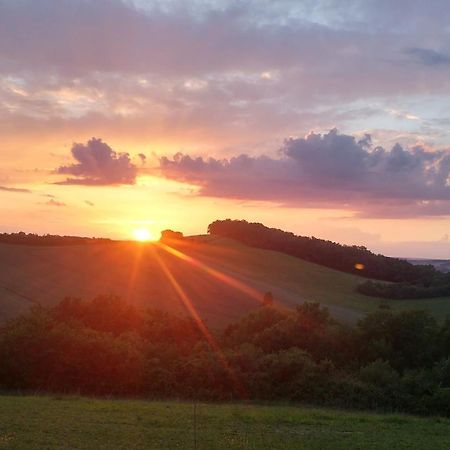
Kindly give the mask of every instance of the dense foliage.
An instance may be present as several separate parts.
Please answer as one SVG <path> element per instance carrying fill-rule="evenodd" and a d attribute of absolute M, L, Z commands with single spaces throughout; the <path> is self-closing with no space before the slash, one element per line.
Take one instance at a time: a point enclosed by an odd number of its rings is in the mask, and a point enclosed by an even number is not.
<path fill-rule="evenodd" d="M 387 298 L 417 298 L 434 297 L 450 295 L 450 275 L 438 271 L 431 265 L 415 265 L 405 260 L 373 253 L 363 246 L 351 246 L 343 245 L 313 237 L 297 236 L 292 233 L 273 228 L 269 228 L 259 223 L 250 223 L 244 220 L 232 220 L 228 219 L 212 222 L 208 227 L 208 232 L 212 235 L 230 238 L 249 246 L 277 251 L 301 258 L 311 262 L 342 271 L 366 277 L 401 284 L 372 283 L 374 282 L 363 283 L 359 289 L 363 294 Z"/>
<path fill-rule="evenodd" d="M 171 229 L 169 229 L 161 231 L 161 235 L 160 240 L 163 241 L 167 241 L 180 240 L 184 237 L 182 232 L 170 230 Z"/>
<path fill-rule="evenodd" d="M 190 319 L 171 316 L 161 311 L 140 311 L 114 297 L 100 297 L 88 302 L 69 298 L 50 310 L 36 309 L 0 328 L 0 388 L 94 394 L 137 395 L 149 397 L 223 400 L 232 399 L 289 400 L 332 406 L 408 411 L 413 413 L 450 415 L 450 319 L 440 326 L 426 312 L 414 311 L 395 314 L 388 309 L 381 309 L 365 318 L 353 329 L 339 324 L 330 317 L 327 310 L 314 303 L 305 303 L 292 312 L 282 311 L 272 306 L 263 306 L 219 333 L 214 333 Z"/>
<path fill-rule="evenodd" d="M 9 244 L 24 245 L 49 246 L 62 246 L 71 245 L 107 243 L 111 242 L 111 240 L 106 238 L 91 238 L 87 237 L 65 236 L 53 235 L 47 234 L 43 236 L 31 233 L 19 232 L 17 233 L 0 233 L 0 242 Z"/>

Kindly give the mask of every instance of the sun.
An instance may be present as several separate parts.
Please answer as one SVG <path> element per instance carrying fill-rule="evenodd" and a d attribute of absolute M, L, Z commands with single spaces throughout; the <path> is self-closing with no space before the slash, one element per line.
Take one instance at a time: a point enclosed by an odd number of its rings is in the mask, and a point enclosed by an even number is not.
<path fill-rule="evenodd" d="M 134 241 L 135 240 L 141 242 L 146 242 L 154 240 L 154 236 L 150 230 L 146 228 L 138 228 L 133 230 Z"/>

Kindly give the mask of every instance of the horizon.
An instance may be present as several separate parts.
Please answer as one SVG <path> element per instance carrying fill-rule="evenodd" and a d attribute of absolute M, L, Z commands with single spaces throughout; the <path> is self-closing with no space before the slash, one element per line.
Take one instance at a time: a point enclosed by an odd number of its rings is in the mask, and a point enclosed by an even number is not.
<path fill-rule="evenodd" d="M 66 0 L 56 3 L 51 0 L 0 0 L 0 26 L 6 39 L 0 40 L 0 131 L 2 135 L 0 170 L 0 200 L 2 216 L 0 231 L 98 237 L 124 240 L 157 238 L 163 229 L 179 230 L 188 235 L 205 234 L 207 223 L 224 218 L 241 219 L 348 245 L 364 245 L 373 252 L 402 258 L 448 259 L 450 255 L 450 113 L 446 110 L 450 95 L 450 51 L 448 46 L 450 9 L 444 0 L 424 4 L 420 0 L 376 1 L 216 1 Z"/>
<path fill-rule="evenodd" d="M 163 231 L 168 231 L 166 230 L 161 230 L 159 236 L 151 233 L 147 235 L 147 229 L 134 229 L 132 235 L 128 238 L 109 238 L 104 236 L 94 235 L 75 235 L 67 234 L 55 235 L 45 232 L 41 234 L 20 230 L 5 233 L 14 235 L 22 233 L 34 235 L 40 237 L 51 236 L 71 238 L 91 239 L 106 240 L 115 243 L 125 242 L 130 243 L 134 242 L 140 244 L 154 244 L 161 240 Z M 439 261 L 450 261 L 450 258 L 414 257 L 415 256 L 393 255 L 385 255 L 393 258 L 417 261 L 423 260 L 426 261 L 432 260 Z M 186 234 L 181 230 L 175 230 L 167 229 L 171 231 L 181 231 L 183 238 L 193 238 L 203 236 L 208 236 L 208 232 L 196 234 Z M 306 235 L 297 234 L 297 236 L 304 237 L 322 239 L 322 238 L 313 235 L 305 236 Z M 346 244 L 336 241 L 330 241 L 342 245 L 355 245 L 353 244 Z M 376 254 L 377 252 L 370 248 L 366 249 Z M 281 230 L 289 232 L 291 230 Z M 1 234 L 5 232 L 0 232 Z"/>

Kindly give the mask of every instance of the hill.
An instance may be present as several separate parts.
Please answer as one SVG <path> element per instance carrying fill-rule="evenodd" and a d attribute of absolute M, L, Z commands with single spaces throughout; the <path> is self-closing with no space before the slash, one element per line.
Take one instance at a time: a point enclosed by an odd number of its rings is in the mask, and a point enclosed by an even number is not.
<path fill-rule="evenodd" d="M 282 449 L 345 449 L 349 448 L 368 449 L 415 449 L 432 448 L 437 450 L 448 448 L 448 437 L 450 433 L 450 420 L 389 414 L 384 415 L 359 412 L 351 412 L 294 406 L 242 404 L 200 404 L 173 402 L 154 402 L 131 400 L 106 400 L 77 397 L 31 397 L 1 396 L 0 401 L 0 446 L 10 449 L 26 449 L 35 450 L 54 448 L 84 449 L 88 448 L 105 449 L 117 448 L 138 449 L 198 448 L 219 449 Z"/>
<path fill-rule="evenodd" d="M 436 259 L 409 259 L 407 260 L 413 264 L 420 265 L 430 265 L 434 266 L 437 270 L 448 273 L 449 271 L 450 273 L 450 260 Z"/>
<path fill-rule="evenodd" d="M 90 298 L 100 294 L 116 294 L 138 306 L 158 308 L 177 314 L 192 314 L 193 309 L 212 326 L 221 326 L 237 319 L 259 305 L 266 291 L 271 291 L 280 305 L 290 308 L 307 300 L 317 301 L 327 306 L 336 318 L 353 324 L 365 313 L 376 309 L 382 300 L 367 297 L 357 292 L 356 288 L 362 279 L 358 276 L 341 272 L 274 251 L 248 247 L 231 240 L 208 236 L 197 236 L 168 245 L 156 243 L 141 244 L 129 242 L 113 242 L 100 245 L 44 246 L 13 245 L 0 243 L 0 320 L 4 321 L 26 310 L 35 301 L 44 306 L 54 305 L 67 296 Z M 424 300 L 397 300 L 389 303 L 396 309 L 427 309 L 440 319 L 450 312 L 450 297 Z"/>
<path fill-rule="evenodd" d="M 227 220 L 217 220 L 208 225 L 208 231 L 211 235 L 234 239 L 246 245 L 259 248 L 277 251 L 301 258 L 305 260 L 348 273 L 358 274 L 368 278 L 384 281 L 420 284 L 431 283 L 435 277 L 441 275 L 430 265 L 414 265 L 403 259 L 395 258 L 373 253 L 364 246 L 350 245 L 343 245 L 332 241 L 299 235 L 275 228 L 270 228 L 260 223 L 254 223 L 243 220 Z"/>

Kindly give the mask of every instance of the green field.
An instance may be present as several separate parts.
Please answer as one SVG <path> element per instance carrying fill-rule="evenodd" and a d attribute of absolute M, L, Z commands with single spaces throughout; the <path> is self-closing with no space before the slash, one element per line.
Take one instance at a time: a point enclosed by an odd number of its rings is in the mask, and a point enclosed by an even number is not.
<path fill-rule="evenodd" d="M 413 416 L 351 412 L 290 406 L 269 406 L 242 404 L 198 404 L 174 402 L 152 402 L 133 400 L 104 400 L 73 397 L 41 397 L 1 396 L 0 401 L 0 448 L 5 449 L 160 449 L 308 449 L 448 449 L 450 445 L 450 420 L 439 418 L 418 418 Z"/>
<path fill-rule="evenodd" d="M 364 313 L 375 310 L 381 301 L 355 292 L 361 277 L 340 272 L 280 253 L 245 246 L 231 241 L 204 236 L 185 240 L 176 247 L 179 252 L 175 255 L 155 244 L 118 243 L 56 247 L 43 247 L 0 244 L 0 321 L 13 317 L 27 309 L 30 304 L 23 296 L 34 299 L 46 306 L 54 305 L 67 295 L 89 299 L 100 294 L 115 294 L 137 305 L 163 309 L 178 314 L 187 314 L 186 298 L 210 326 L 220 326 L 237 319 L 259 305 L 264 293 L 271 290 L 279 304 L 290 308 L 305 301 L 317 301 L 329 307 L 331 312 L 336 318 L 354 324 Z M 396 309 L 428 309 L 438 318 L 443 318 L 450 310 L 450 298 L 420 300 L 396 300 L 389 303 Z M 184 301 L 180 293 L 180 289 L 185 295 Z M 178 286 L 172 285 L 175 279 Z"/>

